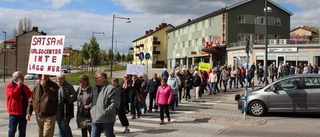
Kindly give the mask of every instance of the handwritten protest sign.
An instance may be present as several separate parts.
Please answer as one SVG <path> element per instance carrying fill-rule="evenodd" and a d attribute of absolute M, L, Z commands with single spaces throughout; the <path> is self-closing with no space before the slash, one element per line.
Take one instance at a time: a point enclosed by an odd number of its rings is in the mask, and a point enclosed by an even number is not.
<path fill-rule="evenodd" d="M 139 75 L 143 75 L 144 71 L 144 65 L 131 64 L 127 64 L 127 67 L 126 74 Z"/>
<path fill-rule="evenodd" d="M 43 74 L 52 75 L 56 75 L 60 74 L 61 63 L 62 61 L 62 57 L 64 46 L 65 36 L 45 36 L 42 35 L 38 36 L 34 36 L 32 37 L 31 46 L 29 54 L 29 61 L 27 71 L 28 73 Z"/>
<path fill-rule="evenodd" d="M 205 71 L 209 71 L 210 69 L 210 63 L 208 63 L 200 62 L 199 65 L 199 70 Z"/>

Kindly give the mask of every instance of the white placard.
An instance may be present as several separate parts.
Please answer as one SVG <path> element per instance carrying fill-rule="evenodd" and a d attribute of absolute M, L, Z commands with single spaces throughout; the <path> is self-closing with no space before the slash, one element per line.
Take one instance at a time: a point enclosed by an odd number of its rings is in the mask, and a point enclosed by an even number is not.
<path fill-rule="evenodd" d="M 31 41 L 31 45 L 29 55 L 29 61 L 27 71 L 28 73 L 43 74 L 52 75 L 56 75 L 60 74 L 61 65 L 64 46 L 65 36 L 60 36 L 62 35 L 56 36 L 45 36 L 41 35 L 39 36 L 33 36 Z"/>
<path fill-rule="evenodd" d="M 126 74 L 139 75 L 137 76 L 142 75 L 143 75 L 144 71 L 144 65 L 131 64 L 127 64 L 127 67 Z"/>

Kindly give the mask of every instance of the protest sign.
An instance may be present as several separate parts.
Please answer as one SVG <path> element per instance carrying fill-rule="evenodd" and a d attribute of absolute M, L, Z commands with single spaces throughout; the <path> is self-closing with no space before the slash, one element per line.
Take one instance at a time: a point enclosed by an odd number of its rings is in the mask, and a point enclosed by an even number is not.
<path fill-rule="evenodd" d="M 56 75 L 60 74 L 61 65 L 64 46 L 65 36 L 47 36 L 42 35 L 38 36 L 33 36 L 31 41 L 31 45 L 29 55 L 29 59 L 27 71 L 28 73 L 43 74 L 52 75 Z"/>
<path fill-rule="evenodd" d="M 210 69 L 210 63 L 208 63 L 200 62 L 199 64 L 199 68 L 197 69 L 204 71 L 209 71 Z"/>
<path fill-rule="evenodd" d="M 127 67 L 126 74 L 139 75 L 143 75 L 144 71 L 144 65 L 131 64 L 127 64 Z"/>

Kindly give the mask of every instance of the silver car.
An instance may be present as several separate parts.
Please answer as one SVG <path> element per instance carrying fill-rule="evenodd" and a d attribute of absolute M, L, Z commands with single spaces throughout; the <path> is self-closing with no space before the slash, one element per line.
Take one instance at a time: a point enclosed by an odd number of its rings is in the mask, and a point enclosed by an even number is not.
<path fill-rule="evenodd" d="M 269 112 L 313 112 L 320 113 L 320 74 L 299 74 L 297 75 L 291 75 L 278 80 L 264 87 L 254 91 L 248 93 L 247 98 L 247 110 L 251 115 L 256 116 L 261 116 Z M 239 95 L 239 94 L 234 97 L 238 103 L 238 108 L 243 111 L 244 95 Z"/>

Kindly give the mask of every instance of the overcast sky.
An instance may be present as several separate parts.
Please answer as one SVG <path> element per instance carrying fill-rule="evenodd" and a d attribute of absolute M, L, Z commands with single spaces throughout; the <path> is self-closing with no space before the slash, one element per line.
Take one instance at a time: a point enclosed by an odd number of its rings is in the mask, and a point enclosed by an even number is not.
<path fill-rule="evenodd" d="M 117 42 L 117 49 L 120 53 L 124 52 L 126 53 L 133 40 L 144 35 L 146 30 L 153 29 L 163 22 L 171 24 L 175 26 L 179 25 L 187 21 L 187 19 L 194 19 L 227 6 L 243 1 L 244 0 L 0 0 L 0 30 L 7 31 L 7 39 L 12 38 L 13 28 L 18 26 L 19 19 L 26 17 L 31 19 L 33 26 L 39 27 L 39 31 L 43 31 L 50 35 L 66 35 L 65 47 L 71 45 L 75 48 L 80 49 L 80 45 L 89 41 L 93 32 L 103 32 L 107 35 L 103 36 L 96 34 L 97 40 L 100 44 L 100 48 L 108 50 L 111 46 L 111 41 L 112 19 L 113 14 L 119 17 L 131 18 L 131 23 L 126 23 L 126 20 L 119 19 L 115 19 L 114 38 L 115 41 L 123 41 L 126 43 Z M 314 26 L 320 26 L 320 19 L 318 18 L 320 14 L 320 0 L 275 0 L 273 1 L 295 14 L 291 18 L 291 29 L 303 25 Z M 0 36 L 0 41 L 4 41 L 4 35 L 2 32 Z"/>

